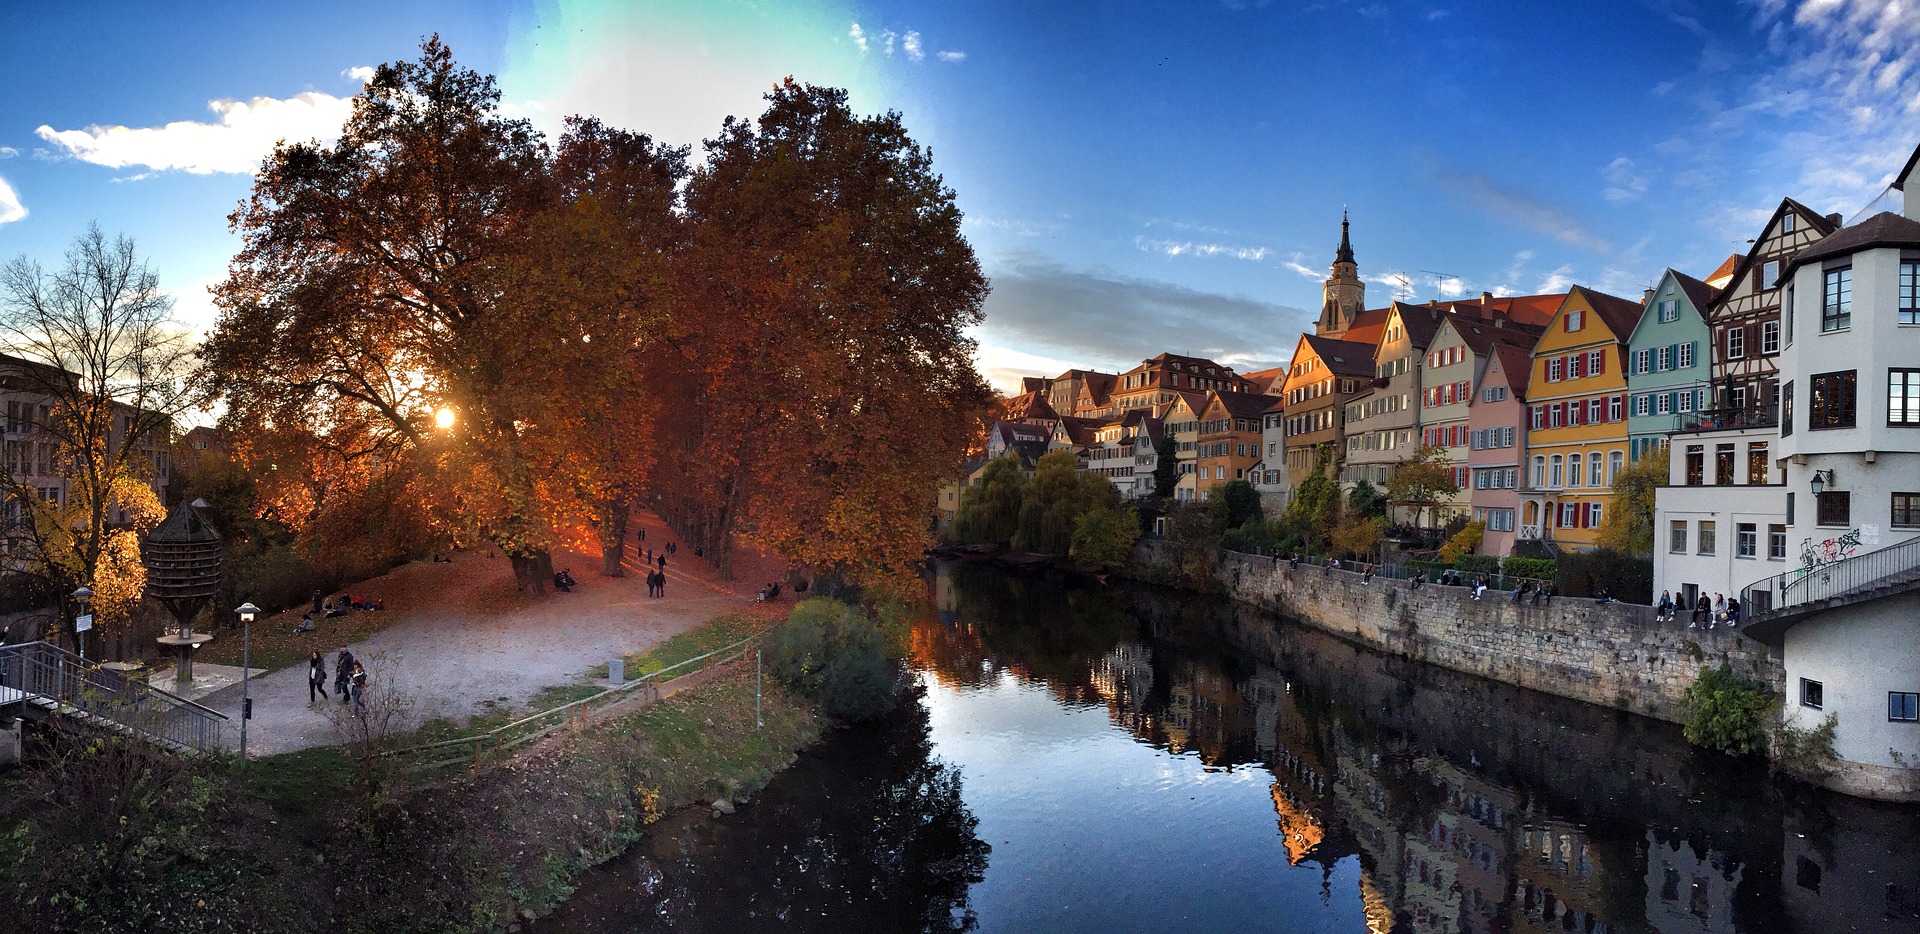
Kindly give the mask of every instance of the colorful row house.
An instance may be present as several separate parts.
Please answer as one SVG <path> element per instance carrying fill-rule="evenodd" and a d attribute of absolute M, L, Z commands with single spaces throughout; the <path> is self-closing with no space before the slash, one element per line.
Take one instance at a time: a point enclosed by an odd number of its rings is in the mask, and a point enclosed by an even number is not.
<path fill-rule="evenodd" d="M 1527 396 L 1529 409 L 1528 440 L 1529 469 L 1523 488 L 1519 537 L 1587 550 L 1593 546 L 1610 498 L 1612 479 L 1627 463 L 1626 374 L 1623 365 L 1628 339 L 1640 316 L 1640 305 L 1576 285 L 1570 292 L 1534 347 Z"/>

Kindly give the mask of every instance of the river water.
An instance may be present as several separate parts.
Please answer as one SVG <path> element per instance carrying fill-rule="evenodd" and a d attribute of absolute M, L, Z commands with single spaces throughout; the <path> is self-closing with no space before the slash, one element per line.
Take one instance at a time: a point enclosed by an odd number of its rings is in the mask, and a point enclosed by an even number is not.
<path fill-rule="evenodd" d="M 1223 600 L 1142 587 L 1104 588 L 964 563 L 941 567 L 911 638 L 915 696 L 887 721 L 836 732 L 735 815 L 672 817 L 626 855 L 589 874 L 574 897 L 536 931 L 917 931 L 1050 932 L 1180 931 L 1395 932 L 1920 932 L 1920 808 L 1878 805 L 1813 790 L 1688 746 L 1676 727 L 1382 655 Z"/>

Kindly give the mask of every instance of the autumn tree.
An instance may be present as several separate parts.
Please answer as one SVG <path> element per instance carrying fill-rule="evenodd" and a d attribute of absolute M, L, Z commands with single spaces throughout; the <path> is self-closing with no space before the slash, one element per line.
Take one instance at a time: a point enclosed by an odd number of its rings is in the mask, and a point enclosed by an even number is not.
<path fill-rule="evenodd" d="M 1114 508 L 1119 498 L 1110 481 L 1099 475 L 1077 469 L 1077 455 L 1071 450 L 1063 448 L 1049 452 L 1040 459 L 1020 512 L 1018 529 L 1012 543 L 1015 550 L 1052 555 L 1069 555 L 1077 525 L 1082 517 L 1096 510 Z"/>
<path fill-rule="evenodd" d="M 560 368 L 580 336 L 549 329 L 513 290 L 514 256 L 527 245 L 526 221 L 552 202 L 541 140 L 527 122 L 502 116 L 494 80 L 458 66 L 437 36 L 424 42 L 419 60 L 380 66 L 359 97 L 337 143 L 282 142 L 264 162 L 251 195 L 230 218 L 244 245 L 214 293 L 221 317 L 203 348 L 199 380 L 209 400 L 224 402 L 231 436 L 278 435 L 306 459 L 276 464 L 282 470 L 326 476 L 329 500 L 310 503 L 316 514 L 383 481 L 404 486 L 456 535 L 490 540 L 509 556 L 521 589 L 543 590 L 554 536 L 546 487 L 536 474 L 532 449 L 549 413 L 528 376 Z M 439 430 L 435 418 L 443 411 L 452 418 Z"/>
<path fill-rule="evenodd" d="M 983 468 L 979 482 L 964 488 L 953 527 L 954 538 L 958 543 L 1007 545 L 1018 531 L 1021 511 L 1028 486 L 1028 480 L 1017 456 L 1010 451 L 992 460 Z"/>
<path fill-rule="evenodd" d="M 736 533 L 812 569 L 861 582 L 903 582 L 928 542 L 926 508 L 944 473 L 957 463 L 992 394 L 974 368 L 968 328 L 980 321 L 987 283 L 960 229 L 960 213 L 926 150 L 911 139 L 898 113 L 861 117 L 849 110 L 844 91 L 788 81 L 767 94 L 768 109 L 755 121 L 728 118 L 686 188 L 689 245 L 678 267 L 682 301 L 691 309 L 653 387 L 672 399 L 660 423 L 662 508 L 726 570 Z"/>
<path fill-rule="evenodd" d="M 1393 475 L 1387 482 L 1386 493 L 1390 503 L 1413 508 L 1415 523 L 1420 523 L 1430 510 L 1451 499 L 1460 491 L 1444 448 L 1427 445 L 1411 456 L 1400 461 Z"/>
<path fill-rule="evenodd" d="M 1603 516 L 1597 539 L 1598 545 L 1636 557 L 1652 557 L 1655 537 L 1654 520 L 1657 488 L 1668 483 L 1670 465 L 1668 449 L 1654 445 L 1649 451 L 1615 474 L 1611 487 L 1612 498 Z"/>
<path fill-rule="evenodd" d="M 1337 526 L 1341 513 L 1341 501 L 1337 483 L 1330 474 L 1330 465 L 1322 459 L 1312 472 L 1297 486 L 1293 500 L 1288 507 L 1289 524 L 1302 536 L 1305 548 L 1310 551 L 1318 550 L 1326 545 Z"/>
<path fill-rule="evenodd" d="M 190 347 L 185 330 L 171 317 L 172 301 L 160 288 L 158 277 L 125 236 L 110 240 L 92 224 L 74 242 L 60 267 L 50 271 L 22 256 L 0 269 L 0 352 L 12 358 L 6 364 L 9 433 L 24 432 L 22 440 L 7 440 L 4 488 L 8 514 L 22 519 L 13 556 L 20 572 L 37 577 L 50 591 L 64 595 L 84 584 L 93 590 L 92 610 L 103 639 L 121 638 L 145 587 L 139 536 L 161 521 L 162 507 L 151 487 L 170 448 L 174 417 L 186 407 Z M 64 483 L 64 495 L 43 493 Z"/>

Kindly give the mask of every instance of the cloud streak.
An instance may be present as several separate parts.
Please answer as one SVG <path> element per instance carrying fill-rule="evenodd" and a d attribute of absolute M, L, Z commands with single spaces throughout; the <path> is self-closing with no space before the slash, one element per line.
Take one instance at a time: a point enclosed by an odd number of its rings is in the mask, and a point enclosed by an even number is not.
<path fill-rule="evenodd" d="M 1147 252 L 1161 253 L 1170 257 L 1186 256 L 1209 257 L 1224 257 L 1257 262 L 1271 255 L 1273 251 L 1266 247 L 1247 247 L 1224 244 L 1186 241 L 1177 241 L 1135 237 L 1136 247 Z"/>
<path fill-rule="evenodd" d="M 1480 210 L 1498 219 L 1552 238 L 1568 245 L 1601 253 L 1611 253 L 1614 248 L 1609 241 L 1592 233 L 1562 209 L 1527 195 L 1508 189 L 1477 173 L 1455 169 L 1441 172 L 1436 180 L 1441 186 L 1455 191 Z"/>
<path fill-rule="evenodd" d="M 1055 359 L 1077 360 L 1076 365 L 1123 369 L 1163 351 L 1204 356 L 1248 370 L 1279 364 L 1291 354 L 1292 342 L 1281 338 L 1310 326 L 1310 317 L 1302 309 L 1202 291 L 1162 282 L 1102 273 L 1069 270 L 1052 261 L 1027 252 L 1000 256 L 991 269 L 992 290 L 985 303 L 986 319 L 979 332 L 983 347 L 1003 348 Z"/>
<path fill-rule="evenodd" d="M 10 223 L 26 217 L 28 212 L 19 199 L 17 193 L 4 178 L 0 178 L 0 224 Z"/>
<path fill-rule="evenodd" d="M 279 140 L 335 139 L 351 112 L 351 100 L 317 92 L 306 92 L 287 99 L 256 97 L 245 101 L 222 99 L 207 104 L 218 119 L 214 122 L 178 121 L 155 127 L 138 128 L 116 125 L 92 125 L 80 130 L 58 130 L 43 124 L 35 133 L 64 155 L 89 163 L 114 168 L 140 167 L 156 171 L 178 170 L 194 174 L 246 174 L 254 172 Z"/>

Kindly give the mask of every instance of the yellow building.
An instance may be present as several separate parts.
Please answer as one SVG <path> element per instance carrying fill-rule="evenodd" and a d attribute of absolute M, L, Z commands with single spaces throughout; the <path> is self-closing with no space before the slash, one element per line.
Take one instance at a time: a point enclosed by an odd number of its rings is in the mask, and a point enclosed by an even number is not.
<path fill-rule="evenodd" d="M 1522 494 L 1520 540 L 1535 539 L 1583 550 L 1592 548 L 1607 506 L 1613 476 L 1626 465 L 1628 444 L 1625 359 L 1627 342 L 1642 310 L 1633 302 L 1577 286 L 1570 290 L 1534 347 L 1528 390 L 1528 469 Z"/>

